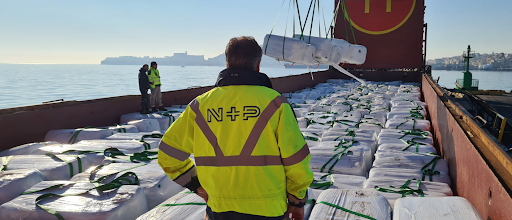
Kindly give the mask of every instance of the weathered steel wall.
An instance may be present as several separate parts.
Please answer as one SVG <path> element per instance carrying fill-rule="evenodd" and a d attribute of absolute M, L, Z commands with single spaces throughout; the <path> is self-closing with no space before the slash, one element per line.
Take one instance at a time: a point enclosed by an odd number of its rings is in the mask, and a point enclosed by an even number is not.
<path fill-rule="evenodd" d="M 428 110 L 432 125 L 435 144 L 442 156 L 448 163 L 454 194 L 468 199 L 479 212 L 484 219 L 512 219 L 512 199 L 503 184 L 501 178 L 508 178 L 506 174 L 498 174 L 488 165 L 499 163 L 498 161 L 486 161 L 479 152 L 477 145 L 483 148 L 489 148 L 494 147 L 489 144 L 487 145 L 482 142 L 473 143 L 469 137 L 475 137 L 479 131 L 467 128 L 464 130 L 458 120 L 468 116 L 459 114 L 453 115 L 457 110 L 455 105 L 451 105 L 444 95 L 438 91 L 437 93 L 430 83 L 426 76 L 424 76 L 422 90 L 425 101 L 428 105 Z"/>
<path fill-rule="evenodd" d="M 366 62 L 362 65 L 344 65 L 349 68 L 422 68 L 422 60 L 424 12 L 424 0 L 402 0 L 398 1 L 394 0 L 373 0 L 369 1 L 359 0 L 345 0 L 349 14 L 344 14 L 340 6 L 335 27 L 335 38 L 344 39 L 352 43 L 356 42 L 360 45 L 364 45 L 368 50 Z M 348 17 L 354 27 L 351 30 Z M 356 41 L 355 42 L 351 31 L 353 30 Z M 335 1 L 336 6 L 339 1 Z"/>

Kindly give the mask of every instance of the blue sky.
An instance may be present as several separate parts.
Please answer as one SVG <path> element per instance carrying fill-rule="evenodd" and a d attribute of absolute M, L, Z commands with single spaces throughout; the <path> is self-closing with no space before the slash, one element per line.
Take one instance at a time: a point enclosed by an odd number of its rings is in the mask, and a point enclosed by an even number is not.
<path fill-rule="evenodd" d="M 169 1 L 113 0 L 109 1 L 29 0 L 19 0 L 13 1 L 1 0 L 0 8 L 0 63 L 42 63 L 97 64 L 106 57 L 123 56 L 143 56 L 160 57 L 186 51 L 190 54 L 204 55 L 208 58 L 222 53 L 228 40 L 233 36 L 246 35 L 254 36 L 261 45 L 264 35 L 271 30 L 281 6 L 282 0 L 261 0 L 257 1 L 239 0 L 223 0 L 211 1 L 201 0 Z M 429 24 L 428 37 L 428 59 L 459 55 L 470 43 L 475 51 L 482 53 L 501 52 L 512 53 L 512 1 L 502 0 L 479 1 L 475 0 L 426 0 L 426 10 L 425 21 Z M 274 34 L 284 34 L 288 4 L 283 7 Z M 327 24 L 331 21 L 334 0 L 321 0 Z M 304 13 L 309 5 L 309 1 L 301 0 L 300 7 Z M 290 16 L 288 34 L 292 31 Z"/>

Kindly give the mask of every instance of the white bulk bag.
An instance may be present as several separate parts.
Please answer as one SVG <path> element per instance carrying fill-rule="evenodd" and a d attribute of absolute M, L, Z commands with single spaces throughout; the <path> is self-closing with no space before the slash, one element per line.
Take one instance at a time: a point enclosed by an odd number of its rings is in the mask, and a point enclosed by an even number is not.
<path fill-rule="evenodd" d="M 206 203 L 204 199 L 200 197 L 196 194 L 192 193 L 188 190 L 185 190 L 175 195 L 163 202 L 158 206 L 143 215 L 139 216 L 136 220 L 203 220 L 205 215 L 206 209 L 206 204 L 202 205 L 191 204 L 191 205 L 165 206 L 167 204 L 177 204 L 198 203 L 196 204 Z"/>
<path fill-rule="evenodd" d="M 332 45 L 331 44 L 330 39 L 310 36 L 304 36 L 303 34 L 303 40 L 305 43 L 313 45 L 316 49 L 314 55 L 316 60 L 320 61 L 321 62 L 327 62 L 329 59 L 331 52 Z M 297 34 L 293 36 L 296 39 L 302 40 L 300 39 L 301 35 Z"/>
<path fill-rule="evenodd" d="M 92 128 L 81 128 L 79 129 L 68 129 L 52 130 L 48 132 L 45 137 L 45 141 L 55 141 L 64 144 L 74 141 L 76 142 L 82 140 L 86 140 L 103 139 L 113 134 L 111 130 L 106 129 Z M 77 137 L 72 140 L 73 135 Z M 77 133 L 78 131 L 78 135 L 74 135 Z"/>
<path fill-rule="evenodd" d="M 399 143 L 385 143 L 387 144 L 382 144 L 378 146 L 377 154 L 382 153 L 400 152 L 415 153 L 419 153 L 423 154 L 432 153 L 436 154 L 437 152 L 435 148 L 431 145 L 430 144 L 424 145 L 419 145 L 418 143 L 417 151 L 419 152 L 416 152 L 416 147 L 415 145 L 411 146 L 409 144 Z"/>
<path fill-rule="evenodd" d="M 339 48 L 340 52 L 340 57 L 338 62 L 334 62 L 337 64 L 348 61 L 352 55 L 354 47 L 355 46 L 346 41 L 342 39 L 338 39 L 332 38 L 334 39 L 330 39 L 333 46 L 332 50 L 330 51 L 335 50 L 336 47 Z M 331 61 L 336 61 L 332 59 L 331 59 Z M 331 51 L 331 56 L 333 55 Z"/>
<path fill-rule="evenodd" d="M 38 170 L 34 169 L 29 170 L 23 169 L 18 170 L 0 171 L 0 205 L 1 205 L 17 197 L 30 188 L 39 182 L 43 181 L 43 176 Z"/>
<path fill-rule="evenodd" d="M 408 155 L 402 155 L 390 153 L 385 154 L 375 154 L 375 160 L 373 164 L 373 168 L 393 168 L 408 169 L 421 170 L 423 166 L 424 166 L 433 160 L 435 156 L 426 156 L 414 154 Z M 448 164 L 444 159 L 438 158 L 436 163 L 435 170 L 449 174 Z M 432 163 L 428 168 L 429 170 L 432 166 Z"/>
<path fill-rule="evenodd" d="M 352 45 L 352 52 L 350 58 L 349 57 L 346 61 L 347 63 L 360 65 L 364 63 L 366 59 L 367 49 L 365 46 L 359 45 Z"/>
<path fill-rule="evenodd" d="M 55 180 L 69 180 L 71 177 L 70 170 L 70 166 L 65 162 L 54 159 L 52 157 L 44 155 L 14 155 L 9 161 L 7 167 L 7 171 L 11 170 L 32 169 L 38 169 L 43 176 L 44 180 L 48 181 Z M 73 175 L 79 174 L 79 168 L 76 156 L 66 155 L 55 155 L 58 157 L 69 162 L 73 168 Z M 82 171 L 86 169 L 91 166 L 88 161 L 84 159 L 86 155 L 80 155 L 83 170 Z"/>
<path fill-rule="evenodd" d="M 158 134 L 162 134 L 163 133 L 157 131 L 155 132 L 150 132 L 130 133 L 121 133 L 115 134 L 106 138 L 106 140 L 132 140 L 139 141 L 142 137 L 144 135 Z M 149 144 L 150 144 L 151 149 L 158 149 L 161 138 L 145 138 L 144 141 Z"/>
<path fill-rule="evenodd" d="M 393 219 L 397 220 L 424 219 L 449 220 L 455 219 L 462 220 L 483 220 L 483 219 L 477 210 L 473 207 L 471 203 L 464 198 L 455 196 L 450 197 L 434 198 L 423 197 L 425 198 L 408 197 L 404 198 L 400 198 L 395 202 L 393 215 Z"/>
<path fill-rule="evenodd" d="M 399 95 L 401 96 L 396 96 L 391 99 L 391 101 L 420 101 L 419 97 L 416 95 L 412 95 L 408 96 L 404 95 Z M 403 94 L 409 94 L 407 93 L 400 93 Z M 413 94 L 415 94 L 414 92 Z"/>
<path fill-rule="evenodd" d="M 331 106 L 331 112 L 335 112 L 339 114 L 342 114 L 343 112 L 350 111 L 350 106 L 341 104 L 335 104 Z"/>
<path fill-rule="evenodd" d="M 365 167 L 370 168 L 372 165 L 374 154 L 373 155 L 374 150 L 370 147 L 368 143 L 360 141 L 360 142 L 355 143 L 346 151 L 351 151 L 357 148 L 363 148 L 364 150 L 364 155 L 363 155 L 365 163 Z M 351 142 L 350 141 L 352 137 L 348 137 L 345 139 L 349 142 L 345 144 L 341 144 L 342 139 L 340 139 L 336 141 L 326 141 L 322 140 L 322 141 L 318 147 L 321 148 L 331 148 L 333 153 L 337 145 L 349 147 Z M 338 152 L 344 149 L 339 149 L 339 150 L 335 152 Z M 353 138 L 356 139 L 358 138 Z"/>
<path fill-rule="evenodd" d="M 396 111 L 392 111 L 387 114 L 387 119 L 396 118 L 402 118 L 411 117 L 411 110 L 404 110 L 398 111 L 394 110 Z M 419 110 L 417 111 L 413 111 L 421 114 L 425 119 L 426 115 L 426 112 L 423 110 Z"/>
<path fill-rule="evenodd" d="M 408 132 L 408 130 L 390 129 L 382 129 L 381 134 L 380 132 L 379 137 L 384 137 L 390 135 L 402 135 L 406 133 L 404 132 Z M 432 134 L 428 131 L 423 131 L 422 134 L 426 136 L 432 137 Z"/>
<path fill-rule="evenodd" d="M 333 160 L 329 161 L 335 154 L 342 151 L 344 149 L 340 149 L 337 151 L 333 151 L 333 148 L 315 147 L 317 148 L 310 148 L 311 159 L 310 163 L 310 167 L 313 172 L 320 172 L 327 173 L 332 165 L 335 164 L 331 172 L 331 173 L 352 175 L 363 176 L 367 176 L 367 167 L 365 166 L 364 149 L 362 148 L 349 148 L 346 152 L 350 151 L 352 152 L 340 157 L 336 156 Z M 323 170 L 321 169 L 325 164 L 325 168 Z M 338 162 L 335 161 L 339 158 Z"/>
<path fill-rule="evenodd" d="M 428 107 L 427 106 L 427 104 L 423 102 L 419 101 L 390 101 L 391 106 L 394 107 L 415 107 L 420 106 L 424 108 Z"/>
<path fill-rule="evenodd" d="M 141 120 L 136 120 L 128 122 L 129 125 L 133 125 L 136 126 L 140 133 L 141 132 L 145 132 L 160 131 L 160 125 L 157 119 L 139 119 Z"/>
<path fill-rule="evenodd" d="M 369 178 L 375 178 L 394 179 L 396 180 L 401 178 L 404 182 L 409 179 L 423 180 L 423 174 L 421 171 L 409 169 L 384 168 L 371 168 L 369 174 Z M 434 175 L 432 177 L 432 182 L 438 182 L 445 183 L 451 186 L 451 181 L 449 176 L 445 172 L 440 172 L 440 174 Z M 430 182 L 430 177 L 426 176 L 424 181 Z"/>
<path fill-rule="evenodd" d="M 106 178 L 102 183 L 108 183 L 117 177 L 127 172 L 132 172 L 136 174 L 140 182 L 139 186 L 142 188 L 146 197 L 148 208 L 152 208 L 183 190 L 183 188 L 169 178 L 158 164 L 151 164 L 143 165 L 140 163 L 111 163 L 101 168 L 93 177 L 96 180 L 101 177 L 124 170 L 124 171 Z M 93 167 L 81 174 L 74 176 L 70 181 L 89 181 L 90 172 L 96 168 Z"/>
<path fill-rule="evenodd" d="M 107 129 L 113 132 L 114 133 L 138 133 L 139 131 L 137 127 L 133 125 L 119 125 L 115 126 L 105 127 Z"/>
<path fill-rule="evenodd" d="M 115 148 L 119 149 L 123 153 L 131 154 L 141 152 L 145 150 L 143 143 L 138 141 L 132 140 L 85 140 L 71 145 L 49 146 L 39 148 L 39 149 L 33 152 L 33 154 L 59 153 L 61 153 L 69 150 L 80 151 L 102 151 L 109 148 Z"/>
<path fill-rule="evenodd" d="M 427 137 L 408 135 L 405 136 L 401 135 L 384 135 L 379 138 L 378 143 L 379 145 L 386 144 L 405 144 L 404 141 L 406 142 L 409 141 L 413 141 L 417 143 L 421 143 L 431 145 L 433 145 L 433 141 L 432 137 Z"/>
<path fill-rule="evenodd" d="M 430 121 L 426 120 L 410 118 L 408 119 L 395 118 L 391 118 L 393 119 L 389 119 L 386 123 L 385 128 L 393 129 L 410 130 L 415 130 L 430 131 L 431 127 Z"/>
<path fill-rule="evenodd" d="M 146 200 L 143 191 L 139 186 L 133 185 L 124 185 L 118 189 L 99 194 L 97 190 L 92 190 L 87 193 L 75 196 L 68 196 L 55 199 L 45 199 L 38 203 L 57 212 L 65 219 L 111 220 L 127 220 L 134 219 L 139 216 L 148 211 Z M 27 191 L 41 190 L 59 184 L 68 184 L 59 188 L 45 190 L 38 192 L 22 195 L 0 206 L 0 219 L 5 220 L 17 220 L 22 219 L 26 220 L 57 219 L 55 216 L 36 206 L 36 198 L 44 194 L 50 193 L 61 194 L 71 194 L 82 193 L 96 186 L 92 183 L 84 182 L 76 183 L 68 181 L 45 181 L 37 184 Z"/>
<path fill-rule="evenodd" d="M 173 115 L 170 117 L 164 116 L 157 113 L 150 114 L 130 113 L 129 114 L 125 114 L 121 116 L 120 121 L 121 124 L 125 124 L 131 121 L 143 119 L 157 119 L 159 122 L 160 126 L 160 130 L 163 131 L 167 130 L 171 123 L 173 123 L 177 118 L 177 117 Z"/>
<path fill-rule="evenodd" d="M 314 55 L 315 51 L 316 50 L 314 46 L 310 45 L 307 45 L 305 50 L 304 53 L 304 57 L 302 61 L 298 62 L 298 63 L 306 65 L 312 65 L 318 62 L 315 59 Z"/>
<path fill-rule="evenodd" d="M 314 172 L 314 180 L 331 182 L 334 184 L 327 189 L 362 189 L 363 189 L 366 178 L 361 176 L 350 175 L 338 174 L 329 174 Z M 323 188 L 322 188 L 319 189 L 322 190 L 327 190 Z"/>
<path fill-rule="evenodd" d="M 272 57 L 280 61 L 286 61 L 300 63 L 303 61 L 305 55 L 306 47 L 306 43 L 300 40 L 295 39 L 276 35 L 271 35 L 267 34 L 264 39 L 264 42 L 262 46 L 263 53 L 268 56 Z"/>
<path fill-rule="evenodd" d="M 377 191 L 375 188 L 376 186 L 387 189 L 390 185 L 396 188 L 390 188 L 390 189 L 397 190 L 408 181 L 401 179 L 379 178 L 369 178 L 365 184 L 365 189 L 369 190 L 373 190 L 379 193 L 385 197 L 393 207 L 396 200 L 403 197 L 401 194 L 395 193 Z M 449 185 L 445 183 L 437 182 L 421 181 L 419 189 L 422 189 L 425 197 L 444 197 L 453 195 L 452 191 Z M 417 189 L 417 180 L 412 180 L 408 186 L 413 189 Z M 412 194 L 406 195 L 406 197 L 421 197 L 416 193 Z"/>
<path fill-rule="evenodd" d="M 54 141 L 50 141 L 48 142 L 30 143 L 11 148 L 0 152 L 0 157 L 4 156 L 17 155 L 25 155 L 32 154 L 32 152 L 40 148 L 41 147 L 53 145 L 60 145 L 60 143 Z"/>
<path fill-rule="evenodd" d="M 318 202 L 325 202 L 342 207 L 351 211 L 358 213 L 380 220 L 391 220 L 391 209 L 387 200 L 381 194 L 368 190 L 343 190 L 329 189 L 322 192 L 318 198 L 317 203 L 314 207 L 309 219 L 320 220 L 343 219 L 350 220 L 363 219 L 363 218 L 340 209 Z"/>

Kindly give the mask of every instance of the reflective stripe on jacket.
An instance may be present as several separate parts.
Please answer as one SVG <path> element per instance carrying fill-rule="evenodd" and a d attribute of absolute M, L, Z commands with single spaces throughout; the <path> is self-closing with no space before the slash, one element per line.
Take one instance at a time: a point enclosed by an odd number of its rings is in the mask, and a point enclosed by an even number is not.
<path fill-rule="evenodd" d="M 225 212 L 229 211 L 269 217 L 282 216 L 287 210 L 287 193 L 299 199 L 305 199 L 307 188 L 313 180 L 313 174 L 309 167 L 310 156 L 308 147 L 300 131 L 292 110 L 286 99 L 274 90 L 261 86 L 238 85 L 217 87 L 199 96 L 191 102 L 183 114 L 171 126 L 162 139 L 159 149 L 159 164 L 171 179 L 181 185 L 195 190 L 200 184 L 209 194 L 208 206 L 215 212 Z M 193 152 L 197 169 L 189 157 Z"/>
<path fill-rule="evenodd" d="M 161 85 L 159 73 L 160 72 L 156 69 L 150 68 L 149 72 L 148 70 L 148 74 L 149 82 L 154 84 L 150 85 L 152 89 L 153 87 L 153 90 L 156 86 Z"/>

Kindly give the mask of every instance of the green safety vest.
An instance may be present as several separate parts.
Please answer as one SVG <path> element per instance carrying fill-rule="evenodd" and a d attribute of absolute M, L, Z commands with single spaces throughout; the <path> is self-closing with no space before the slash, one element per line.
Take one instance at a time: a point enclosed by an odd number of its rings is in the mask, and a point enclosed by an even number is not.
<path fill-rule="evenodd" d="M 149 85 L 154 89 L 156 86 L 161 85 L 159 73 L 160 72 L 156 69 L 150 68 L 149 72 L 148 73 L 149 82 L 154 84 Z"/>

